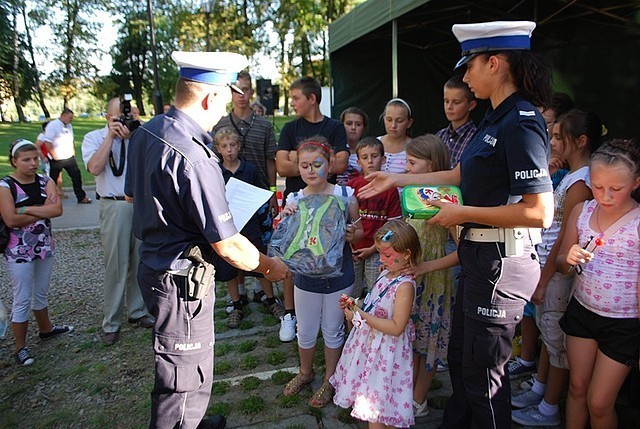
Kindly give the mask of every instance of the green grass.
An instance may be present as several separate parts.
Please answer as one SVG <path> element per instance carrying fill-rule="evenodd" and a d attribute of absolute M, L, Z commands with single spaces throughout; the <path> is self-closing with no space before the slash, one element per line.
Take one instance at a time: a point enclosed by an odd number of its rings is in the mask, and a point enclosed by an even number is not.
<path fill-rule="evenodd" d="M 16 139 L 26 139 L 35 143 L 38 134 L 42 132 L 42 122 L 32 122 L 27 124 L 5 123 L 0 123 L 0 177 L 3 177 L 13 172 L 13 168 L 9 165 L 8 156 L 9 145 Z M 76 152 L 76 159 L 82 174 L 83 185 L 92 185 L 96 183 L 94 177 L 86 170 L 82 157 L 81 145 L 85 134 L 91 131 L 105 127 L 106 120 L 75 118 L 72 124 L 74 131 L 74 144 Z M 71 187 L 71 181 L 67 173 L 63 171 L 63 183 L 65 187 Z"/>
<path fill-rule="evenodd" d="M 243 391 L 249 391 L 257 389 L 261 385 L 262 381 L 259 378 L 252 376 L 245 378 L 241 380 L 240 385 L 239 383 L 240 387 Z"/>
<path fill-rule="evenodd" d="M 215 362 L 214 370 L 214 374 L 219 375 L 225 374 L 226 373 L 230 371 L 232 367 L 232 363 L 225 361 L 217 361 L 219 362 Z"/>
<path fill-rule="evenodd" d="M 280 347 L 281 342 L 280 342 L 278 337 L 276 336 L 269 336 L 265 338 L 264 343 L 264 347 L 269 348 L 276 348 Z"/>
<path fill-rule="evenodd" d="M 252 351 L 256 348 L 257 344 L 257 340 L 247 340 L 242 342 L 236 347 L 238 347 L 238 351 L 242 353 L 247 353 Z"/>
<path fill-rule="evenodd" d="M 287 383 L 289 381 L 296 375 L 291 372 L 287 371 L 276 371 L 271 377 L 272 382 L 276 385 L 283 385 Z"/>
<path fill-rule="evenodd" d="M 282 364 L 286 361 L 287 357 L 285 353 L 279 350 L 276 350 L 269 353 L 266 358 L 266 362 L 272 365 L 278 365 Z"/>
<path fill-rule="evenodd" d="M 251 415 L 258 414 L 266 408 L 266 404 L 264 400 L 259 396 L 255 395 L 252 395 L 240 401 L 239 407 L 240 413 L 247 415 Z"/>
<path fill-rule="evenodd" d="M 250 370 L 254 369 L 260 364 L 260 360 L 257 356 L 251 355 L 247 355 L 242 358 L 239 367 L 244 370 Z"/>
<path fill-rule="evenodd" d="M 233 350 L 233 346 L 231 344 L 227 343 L 216 343 L 214 346 L 214 356 L 219 357 L 223 356 L 227 354 L 231 351 Z"/>
<path fill-rule="evenodd" d="M 212 386 L 212 395 L 215 396 L 221 396 L 227 393 L 228 389 L 230 388 L 230 384 L 227 382 L 214 382 Z"/>

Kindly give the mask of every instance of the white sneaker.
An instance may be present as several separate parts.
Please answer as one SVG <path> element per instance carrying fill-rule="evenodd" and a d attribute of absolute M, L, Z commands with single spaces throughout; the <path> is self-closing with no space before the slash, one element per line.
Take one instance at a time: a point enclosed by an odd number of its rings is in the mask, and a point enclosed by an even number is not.
<path fill-rule="evenodd" d="M 561 424 L 560 413 L 556 413 L 550 416 L 545 415 L 540 412 L 537 405 L 535 405 L 524 409 L 512 411 L 512 419 L 513 421 L 522 425 L 533 427 L 548 426 L 557 426 Z"/>
<path fill-rule="evenodd" d="M 533 405 L 538 405 L 542 399 L 543 399 L 544 395 L 538 394 L 532 391 L 531 389 L 512 397 L 511 403 L 513 407 L 522 408 L 529 407 Z"/>
<path fill-rule="evenodd" d="M 279 332 L 279 338 L 281 342 L 290 342 L 294 340 L 296 335 L 296 317 L 288 313 L 280 318 L 281 324 Z"/>

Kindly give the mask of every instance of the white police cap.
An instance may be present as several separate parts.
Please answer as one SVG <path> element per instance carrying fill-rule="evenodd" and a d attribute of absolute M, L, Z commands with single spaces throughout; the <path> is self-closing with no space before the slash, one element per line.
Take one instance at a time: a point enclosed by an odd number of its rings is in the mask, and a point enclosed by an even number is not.
<path fill-rule="evenodd" d="M 173 51 L 170 57 L 175 61 L 179 68 L 179 76 L 185 79 L 211 85 L 226 85 L 231 86 L 233 90 L 242 93 L 235 85 L 237 81 L 237 74 L 248 66 L 248 61 L 245 56 L 236 53 L 226 52 L 195 52 Z"/>
<path fill-rule="evenodd" d="M 530 50 L 530 38 L 536 24 L 530 21 L 494 21 L 490 22 L 467 24 L 457 24 L 453 25 L 452 30 L 455 36 L 461 44 L 462 58 L 459 60 L 454 69 L 456 69 L 464 65 L 479 53 L 492 51 L 513 50 Z"/>

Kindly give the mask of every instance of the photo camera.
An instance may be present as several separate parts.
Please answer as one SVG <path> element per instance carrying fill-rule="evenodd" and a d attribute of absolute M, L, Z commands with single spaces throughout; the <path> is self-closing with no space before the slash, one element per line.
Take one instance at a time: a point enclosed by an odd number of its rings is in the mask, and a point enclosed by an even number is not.
<path fill-rule="evenodd" d="M 128 128 L 131 133 L 141 125 L 140 121 L 135 119 L 132 113 L 131 104 L 133 98 L 131 94 L 125 94 L 120 97 L 120 108 L 121 114 L 118 121 Z"/>

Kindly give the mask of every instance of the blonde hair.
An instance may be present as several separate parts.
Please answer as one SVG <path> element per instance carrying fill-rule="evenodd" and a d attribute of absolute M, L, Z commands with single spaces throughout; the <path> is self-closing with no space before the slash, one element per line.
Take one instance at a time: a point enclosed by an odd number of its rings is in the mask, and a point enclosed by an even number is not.
<path fill-rule="evenodd" d="M 399 253 L 410 252 L 409 262 L 411 266 L 416 266 L 421 260 L 421 247 L 420 240 L 414 228 L 402 220 L 394 219 L 386 222 L 375 234 L 375 240 L 376 244 L 385 243 L 389 243 L 394 250 Z"/>
<path fill-rule="evenodd" d="M 427 134 L 413 139 L 406 145 L 405 150 L 408 155 L 420 159 L 432 161 L 431 162 L 432 171 L 435 172 L 450 169 L 450 162 L 448 150 L 440 138 L 433 134 Z"/>
<path fill-rule="evenodd" d="M 236 143 L 240 145 L 240 137 L 238 133 L 230 126 L 225 127 L 221 128 L 215 132 L 214 139 L 215 145 L 217 146 L 222 143 L 223 139 L 230 139 Z"/>

